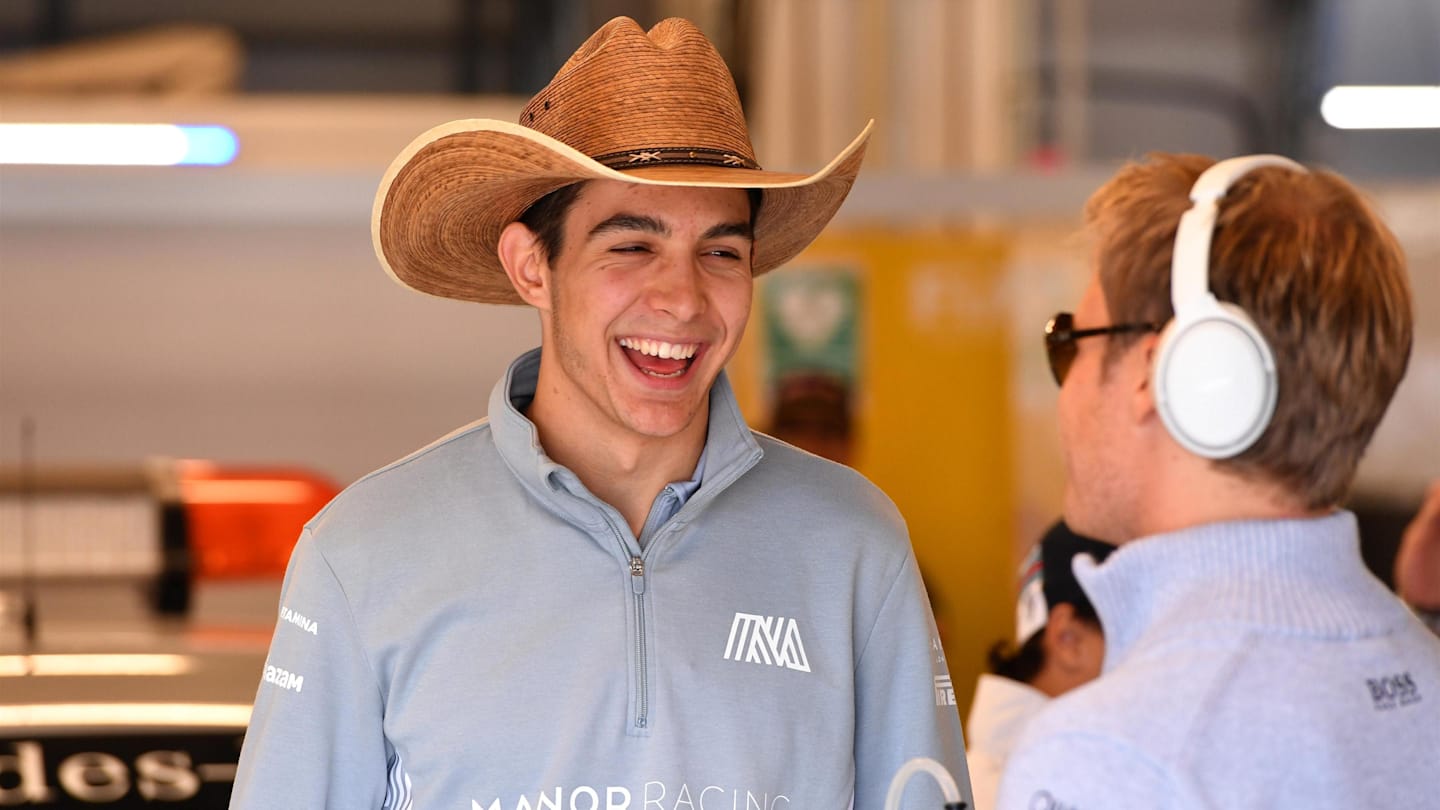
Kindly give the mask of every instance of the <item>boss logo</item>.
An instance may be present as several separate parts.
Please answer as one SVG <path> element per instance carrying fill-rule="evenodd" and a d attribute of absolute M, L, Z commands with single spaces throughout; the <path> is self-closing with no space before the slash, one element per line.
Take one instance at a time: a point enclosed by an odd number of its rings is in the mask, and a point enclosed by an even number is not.
<path fill-rule="evenodd" d="M 1402 673 L 1366 680 L 1373 706 L 1377 710 L 1387 710 L 1410 705 L 1419 702 L 1421 698 L 1418 688 L 1409 671 Z"/>

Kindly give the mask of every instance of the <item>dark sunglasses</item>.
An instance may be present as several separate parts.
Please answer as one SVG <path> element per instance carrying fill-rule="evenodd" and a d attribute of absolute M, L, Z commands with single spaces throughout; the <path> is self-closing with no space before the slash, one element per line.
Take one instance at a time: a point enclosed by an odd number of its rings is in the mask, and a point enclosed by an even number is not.
<path fill-rule="evenodd" d="M 1061 386 L 1077 354 L 1078 349 L 1074 342 L 1082 338 L 1121 333 L 1157 331 L 1159 327 L 1149 323 L 1133 323 L 1086 329 L 1075 329 L 1073 313 L 1061 312 L 1052 317 L 1046 325 L 1044 335 L 1044 342 L 1050 369 L 1057 385 Z"/>

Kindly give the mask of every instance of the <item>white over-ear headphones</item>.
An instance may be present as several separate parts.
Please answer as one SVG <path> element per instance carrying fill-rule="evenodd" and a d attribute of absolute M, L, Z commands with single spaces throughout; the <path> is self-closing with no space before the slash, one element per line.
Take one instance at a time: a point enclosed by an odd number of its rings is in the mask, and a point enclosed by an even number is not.
<path fill-rule="evenodd" d="M 1220 202 L 1232 184 L 1249 171 L 1264 166 L 1277 166 L 1305 172 L 1304 166 L 1277 154 L 1231 158 L 1214 164 L 1199 177 L 1189 193 L 1193 205 L 1180 220 L 1173 251 L 1171 289 L 1174 317 L 1161 333 L 1152 379 L 1156 404 L 1162 420 L 1172 437 L 1190 452 L 1213 460 L 1236 456 L 1252 445 L 1262 435 L 1274 412 L 1278 390 L 1275 365 L 1270 347 L 1246 312 L 1235 304 L 1218 301 L 1210 290 L 1208 280 L 1210 247 Z"/>

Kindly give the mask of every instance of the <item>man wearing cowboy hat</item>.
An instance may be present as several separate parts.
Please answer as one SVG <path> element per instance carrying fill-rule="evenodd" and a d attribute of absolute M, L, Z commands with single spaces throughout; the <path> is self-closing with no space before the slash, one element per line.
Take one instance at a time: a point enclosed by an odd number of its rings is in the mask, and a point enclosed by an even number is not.
<path fill-rule="evenodd" d="M 594 34 L 523 111 L 520 125 L 490 120 L 452 121 L 420 136 L 393 162 L 377 197 L 372 233 L 382 265 L 401 283 L 426 293 L 479 302 L 529 304 L 540 313 L 541 348 L 517 359 L 491 396 L 489 416 L 355 483 L 307 525 L 289 566 L 276 630 L 237 777 L 233 806 L 611 810 L 881 808 L 892 776 L 910 759 L 926 755 L 948 766 L 968 794 L 959 724 L 929 606 L 903 522 L 891 502 L 859 475 L 747 429 L 722 369 L 744 334 L 755 276 L 787 262 L 815 237 L 842 203 L 859 169 L 869 129 L 813 176 L 765 171 L 756 164 L 732 78 L 710 42 L 685 20 L 666 20 L 648 32 L 621 17 Z M 940 806 L 933 783 L 908 789 L 906 807 Z"/>

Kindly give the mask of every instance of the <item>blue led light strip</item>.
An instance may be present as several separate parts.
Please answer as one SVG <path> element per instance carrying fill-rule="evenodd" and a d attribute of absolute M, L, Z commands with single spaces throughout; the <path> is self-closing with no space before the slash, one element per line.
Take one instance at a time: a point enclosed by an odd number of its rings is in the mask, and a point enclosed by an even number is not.
<path fill-rule="evenodd" d="M 189 165 L 221 166 L 231 163 L 238 153 L 238 139 L 229 128 L 214 125 L 184 126 L 169 124 L 116 124 L 0 123 L 0 164 L 55 165 L 141 165 L 156 166 Z"/>

